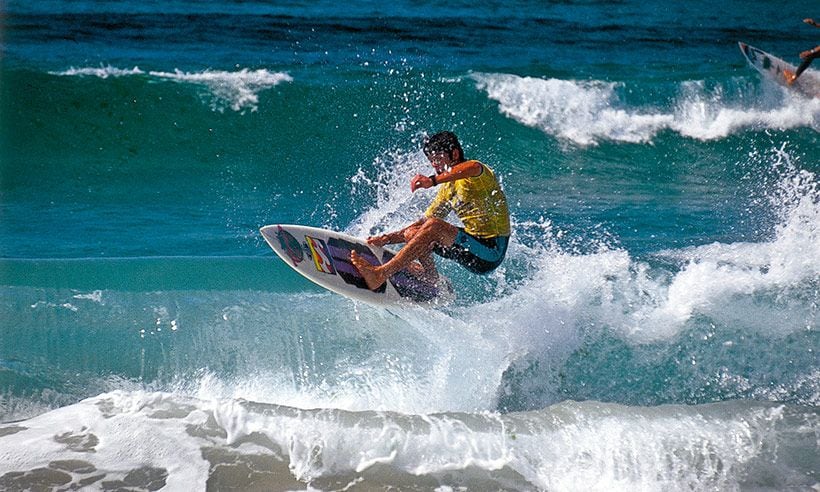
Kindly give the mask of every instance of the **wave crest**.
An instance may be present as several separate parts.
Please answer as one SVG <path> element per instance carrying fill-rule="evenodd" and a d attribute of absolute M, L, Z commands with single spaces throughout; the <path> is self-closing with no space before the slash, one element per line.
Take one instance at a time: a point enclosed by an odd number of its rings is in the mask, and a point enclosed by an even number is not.
<path fill-rule="evenodd" d="M 635 143 L 650 143 L 660 131 L 671 130 L 683 136 L 705 141 L 720 139 L 748 128 L 767 129 L 786 129 L 803 127 L 820 128 L 820 98 L 807 100 L 791 94 L 764 94 L 761 100 L 731 100 L 721 87 L 710 91 L 701 80 L 681 83 L 679 95 L 670 108 L 644 107 L 633 107 L 618 98 L 618 89 L 625 87 L 622 83 L 595 81 L 579 81 L 525 77 L 508 74 L 473 74 L 477 88 L 486 92 L 489 98 L 498 102 L 500 112 L 525 125 L 582 146 L 594 145 L 604 141 Z"/>
<path fill-rule="evenodd" d="M 200 72 L 185 72 L 177 69 L 172 72 L 156 71 L 144 71 L 137 67 L 125 69 L 110 66 L 98 67 L 71 68 L 61 72 L 52 72 L 53 75 L 66 76 L 92 76 L 104 79 L 111 77 L 146 76 L 155 79 L 205 86 L 208 90 L 211 106 L 214 110 L 222 112 L 226 108 L 239 112 L 247 110 L 256 111 L 258 107 L 258 94 L 262 91 L 273 87 L 283 82 L 292 82 L 293 78 L 289 74 L 282 72 L 272 72 L 265 69 L 252 70 L 248 69 L 242 69 L 234 72 L 214 70 L 208 70 Z"/>

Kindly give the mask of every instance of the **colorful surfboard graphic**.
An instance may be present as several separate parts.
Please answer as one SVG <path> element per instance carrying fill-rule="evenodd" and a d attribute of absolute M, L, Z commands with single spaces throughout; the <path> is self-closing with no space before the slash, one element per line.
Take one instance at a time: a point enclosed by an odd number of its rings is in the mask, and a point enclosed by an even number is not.
<path fill-rule="evenodd" d="M 304 258 L 301 246 L 294 236 L 280 226 L 279 225 L 276 235 L 280 243 L 282 249 L 293 263 L 296 267 Z"/>
<path fill-rule="evenodd" d="M 329 274 L 336 274 L 336 272 L 329 251 L 325 242 L 320 239 L 309 236 L 305 236 L 305 239 L 310 250 L 313 261 L 317 271 Z"/>

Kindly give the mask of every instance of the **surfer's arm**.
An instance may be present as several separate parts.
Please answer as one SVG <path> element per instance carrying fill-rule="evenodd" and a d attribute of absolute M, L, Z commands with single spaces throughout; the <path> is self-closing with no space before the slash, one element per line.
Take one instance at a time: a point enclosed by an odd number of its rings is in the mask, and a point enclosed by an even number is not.
<path fill-rule="evenodd" d="M 421 188 L 430 188 L 440 184 L 478 176 L 483 173 L 483 165 L 478 161 L 472 160 L 462 162 L 443 172 L 429 176 L 425 176 L 420 174 L 416 175 L 411 181 L 411 191 Z"/>
<path fill-rule="evenodd" d="M 807 50 L 800 53 L 800 58 L 803 60 L 812 60 L 817 58 L 820 54 L 820 46 L 817 46 L 811 50 Z"/>
<path fill-rule="evenodd" d="M 820 25 L 811 18 L 807 18 L 803 20 L 803 22 L 809 25 L 820 28 Z"/>
<path fill-rule="evenodd" d="M 460 163 L 454 166 L 449 170 L 436 175 L 436 183 L 439 184 L 477 176 L 481 175 L 483 171 L 483 166 L 479 161 L 473 160 L 469 160 Z"/>

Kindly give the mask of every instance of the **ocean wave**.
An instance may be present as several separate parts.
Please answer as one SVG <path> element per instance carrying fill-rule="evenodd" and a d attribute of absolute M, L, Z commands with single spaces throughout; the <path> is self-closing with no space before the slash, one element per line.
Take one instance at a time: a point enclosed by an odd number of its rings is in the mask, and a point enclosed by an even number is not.
<path fill-rule="evenodd" d="M 815 174 L 798 167 L 783 146 L 767 156 L 779 178 L 767 192 L 777 219 L 769 239 L 758 242 L 715 243 L 659 252 L 639 260 L 625 250 L 601 241 L 593 253 L 579 253 L 561 248 L 552 224 L 517 224 L 508 260 L 525 264 L 530 276 L 514 284 L 504 283 L 504 293 L 492 301 L 471 307 L 458 317 L 467 323 L 485 325 L 487 333 L 501 332 L 509 354 L 520 354 L 505 373 L 499 393 L 499 408 L 537 408 L 567 397 L 604 399 L 625 402 L 701 402 L 740 398 L 818 405 L 820 382 L 813 362 L 818 345 L 818 293 L 820 274 L 820 192 Z M 656 388 L 663 373 L 663 392 Z"/>
<path fill-rule="evenodd" d="M 581 319 L 610 327 L 639 344 L 671 339 L 690 327 L 693 319 L 704 316 L 716 322 L 778 337 L 816 326 L 817 306 L 810 298 L 820 277 L 820 191 L 815 173 L 800 169 L 784 145 L 763 157 L 775 177 L 767 193 L 769 206 L 776 218 L 769 240 L 758 242 L 717 243 L 654 253 L 649 260 L 637 259 L 628 251 L 600 240 L 585 236 L 587 255 L 559 245 L 561 233 L 548 222 L 514 221 L 511 247 L 506 263 L 484 283 L 482 276 L 469 282 L 482 284 L 478 290 L 492 287 L 492 295 L 473 298 L 454 316 L 469 323 L 500 317 L 498 329 L 509 333 L 509 327 L 562 319 L 562 324 L 575 326 Z M 369 178 L 361 169 L 353 178 L 354 187 L 362 185 L 377 189 L 373 207 L 362 211 L 346 231 L 362 237 L 380 230 L 396 230 L 422 214 L 424 200 L 414 199 L 402 178 L 423 165 L 424 157 L 414 152 L 396 154 L 374 164 L 376 179 Z M 556 312 L 535 314 L 551 305 Z M 531 310 L 534 320 L 516 319 L 519 315 L 526 318 Z M 662 266 L 654 266 L 652 260 L 661 260 Z M 518 279 L 516 269 L 525 273 Z"/>
<path fill-rule="evenodd" d="M 450 413 L 413 415 L 390 412 L 352 412 L 321 408 L 310 410 L 233 399 L 201 400 L 179 395 L 138 391 L 112 391 L 27 420 L 0 426 L 0 483 L 12 489 L 39 480 L 55 486 L 113 483 L 142 488 L 203 489 L 218 482 L 224 487 L 301 488 L 308 486 L 321 489 L 356 484 L 360 486 L 403 483 L 410 487 L 467 487 L 479 489 L 549 490 L 662 488 L 666 490 L 697 490 L 782 483 L 784 479 L 797 486 L 813 484 L 811 463 L 799 458 L 818 452 L 812 428 L 817 423 L 817 412 L 809 408 L 753 403 L 638 408 L 592 402 L 565 402 L 539 411 L 505 415 Z"/>
<path fill-rule="evenodd" d="M 604 398 L 626 403 L 701 402 L 738 398 L 818 404 L 820 381 L 811 369 L 818 317 L 817 290 L 820 271 L 820 196 L 815 173 L 801 169 L 784 146 L 759 156 L 759 166 L 771 168 L 772 179 L 765 188 L 775 223 L 759 242 L 715 243 L 656 252 L 638 258 L 605 235 L 597 240 L 591 231 L 585 234 L 583 252 L 567 245 L 560 230 L 548 221 L 513 220 L 513 239 L 504 265 L 487 277 L 464 277 L 462 271 L 444 263 L 440 268 L 458 284 L 460 301 L 432 326 L 409 315 L 404 317 L 414 330 L 432 339 L 450 337 L 449 329 L 464 342 L 451 347 L 447 363 L 452 373 L 462 371 L 475 388 L 492 392 L 492 385 L 477 384 L 490 379 L 497 386 L 495 408 L 513 409 L 536 408 L 566 398 Z M 375 189 L 375 204 L 351 223 L 349 232 L 360 235 L 403 227 L 422 213 L 400 177 L 421 166 L 424 158 L 414 153 L 397 153 L 375 166 L 376 179 L 360 169 L 353 182 Z M 664 391 L 657 391 L 658 377 L 665 375 Z M 760 363 L 749 367 L 746 359 L 752 355 Z M 781 347 L 781 353 L 771 353 L 772 345 Z"/>
<path fill-rule="evenodd" d="M 198 72 L 187 72 L 176 70 L 172 72 L 160 71 L 144 71 L 137 67 L 125 69 L 110 66 L 98 67 L 71 68 L 64 71 L 50 73 L 60 76 L 92 76 L 104 79 L 112 77 L 144 76 L 156 79 L 192 84 L 207 87 L 211 106 L 214 110 L 223 111 L 226 107 L 238 112 L 247 110 L 256 111 L 258 107 L 258 94 L 262 91 L 276 86 L 283 82 L 292 82 L 293 78 L 285 72 L 272 72 L 265 69 L 231 71 L 209 70 Z"/>
<path fill-rule="evenodd" d="M 472 75 L 478 89 L 486 92 L 489 98 L 499 103 L 499 110 L 507 116 L 525 125 L 582 146 L 594 145 L 604 141 L 635 143 L 650 143 L 661 131 L 670 130 L 683 136 L 705 141 L 721 139 L 747 129 L 765 129 L 820 128 L 820 98 L 806 99 L 790 94 L 767 95 L 768 100 L 776 99 L 775 104 L 742 100 L 734 101 L 724 96 L 721 90 L 708 90 L 702 81 L 685 82 L 680 85 L 678 97 L 668 109 L 649 106 L 633 107 L 620 100 L 618 93 L 625 84 L 613 82 L 547 79 L 504 74 L 477 73 Z"/>
<path fill-rule="evenodd" d="M 3 373 L 14 395 L 28 395 L 47 406 L 54 400 L 38 394 L 47 390 L 78 399 L 112 389 L 100 375 L 114 374 L 153 388 L 210 399 L 235 398 L 307 408 L 333 408 L 349 410 L 392 410 L 406 413 L 508 411 L 535 409 L 569 398 L 603 400 L 628 404 L 703 403 L 740 397 L 815 406 L 820 396 L 816 367 L 817 285 L 820 266 L 820 197 L 814 173 L 799 169 L 785 147 L 764 156 L 778 180 L 766 188 L 777 219 L 770 236 L 758 242 L 717 243 L 659 252 L 642 258 L 585 232 L 583 253 L 561 245 L 561 231 L 547 222 L 514 221 L 514 237 L 504 265 L 488 277 L 471 276 L 451 264 L 441 268 L 458 286 L 460 302 L 443 310 L 405 310 L 390 312 L 353 303 L 338 295 L 305 287 L 285 264 L 261 257 L 218 261 L 213 258 L 110 259 L 38 262 L 6 261 L 3 270 L 14 281 L 0 288 L 0 317 L 6 321 L 6 334 L 30 366 L 11 365 Z M 398 166 L 386 161 L 357 173 L 354 186 L 377 189 L 373 208 L 362 210 L 350 226 L 358 235 L 404 225 L 419 213 L 403 178 L 424 159 L 416 152 L 394 153 Z M 0 402 L 0 418 L 13 419 L 22 416 Z M 97 348 L 113 346 L 118 351 L 97 354 Z M 249 282 L 253 270 L 260 279 Z M 43 347 L 43 338 L 56 341 Z"/>

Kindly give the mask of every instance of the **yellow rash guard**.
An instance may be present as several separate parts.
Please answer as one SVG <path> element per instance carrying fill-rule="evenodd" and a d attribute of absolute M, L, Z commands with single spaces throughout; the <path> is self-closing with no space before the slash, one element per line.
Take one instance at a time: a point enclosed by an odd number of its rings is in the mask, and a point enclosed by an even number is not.
<path fill-rule="evenodd" d="M 482 172 L 477 176 L 444 183 L 440 185 L 438 193 L 425 213 L 427 217 L 445 218 L 452 209 L 464 225 L 465 232 L 479 238 L 489 238 L 510 235 L 510 225 L 509 212 L 505 196 L 491 169 L 481 162 Z"/>

